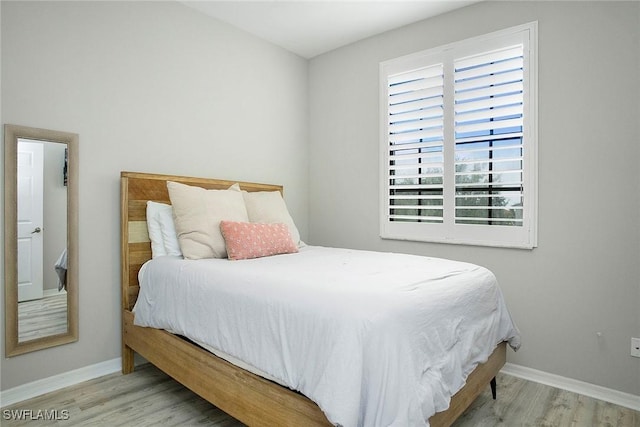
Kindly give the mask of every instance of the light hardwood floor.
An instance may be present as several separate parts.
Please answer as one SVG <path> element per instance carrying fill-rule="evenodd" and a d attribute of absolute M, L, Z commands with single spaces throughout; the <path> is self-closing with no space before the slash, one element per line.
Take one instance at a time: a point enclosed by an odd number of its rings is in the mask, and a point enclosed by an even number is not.
<path fill-rule="evenodd" d="M 67 294 L 65 292 L 36 300 L 21 302 L 18 305 L 18 329 L 19 341 L 22 342 L 46 336 L 54 335 L 67 332 L 68 323 L 67 320 Z"/>
<path fill-rule="evenodd" d="M 113 374 L 3 408 L 0 423 L 3 427 L 28 425 L 47 426 L 53 425 L 66 426 L 201 426 L 234 427 L 243 425 L 188 390 L 151 365 L 147 364 L 137 368 L 134 373 L 126 376 Z M 550 427 L 574 426 L 596 427 L 640 427 L 640 413 L 601 401 L 506 375 L 500 374 L 498 378 L 498 399 L 494 401 L 488 388 L 454 425 L 454 427 L 513 426 Z M 20 421 L 8 419 L 13 414 L 21 414 L 30 417 L 38 417 L 38 411 L 48 411 L 49 416 L 58 417 L 58 421 L 34 420 Z"/>

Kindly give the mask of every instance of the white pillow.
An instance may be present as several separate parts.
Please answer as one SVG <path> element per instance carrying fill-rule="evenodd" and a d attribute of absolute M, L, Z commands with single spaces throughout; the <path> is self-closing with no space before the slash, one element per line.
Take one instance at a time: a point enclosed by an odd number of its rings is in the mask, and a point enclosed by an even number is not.
<path fill-rule="evenodd" d="M 242 191 L 249 221 L 253 223 L 283 223 L 287 225 L 292 239 L 299 248 L 305 245 L 300 239 L 300 234 L 287 208 L 286 204 L 279 191 L 259 192 L 250 192 Z"/>
<path fill-rule="evenodd" d="M 151 241 L 152 255 L 152 259 L 161 256 L 182 256 L 179 246 L 172 213 L 172 206 L 164 203 L 148 201 L 146 210 L 147 224 L 149 235 Z"/>
<path fill-rule="evenodd" d="M 225 258 L 227 254 L 224 239 L 220 231 L 220 220 L 247 222 L 248 217 L 242 193 L 234 189 L 224 190 L 209 190 L 199 187 L 168 181 L 167 186 L 172 205 L 176 229 L 180 248 L 184 257 L 188 259 L 217 258 Z"/>
<path fill-rule="evenodd" d="M 146 214 L 148 232 L 151 243 L 152 257 L 153 258 L 166 255 L 162 234 L 160 222 L 160 214 L 165 207 L 172 208 L 168 205 L 151 201 L 147 201 Z"/>
<path fill-rule="evenodd" d="M 171 206 L 167 205 L 170 208 L 161 210 L 159 215 L 160 219 L 160 227 L 163 240 L 163 243 L 166 255 L 173 256 L 183 256 L 180 248 L 177 234 L 173 217 L 173 210 Z"/>

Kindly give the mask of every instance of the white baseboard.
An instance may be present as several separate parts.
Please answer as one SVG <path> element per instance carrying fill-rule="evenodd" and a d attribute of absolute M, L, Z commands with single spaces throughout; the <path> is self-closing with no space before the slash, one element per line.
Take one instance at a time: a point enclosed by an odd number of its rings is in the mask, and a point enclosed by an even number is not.
<path fill-rule="evenodd" d="M 539 383 L 587 396 L 628 408 L 636 411 L 640 411 L 640 396 L 615 390 L 589 383 L 557 375 L 510 363 L 506 363 L 501 372 L 512 376 Z"/>
<path fill-rule="evenodd" d="M 4 407 L 50 392 L 116 372 L 121 371 L 121 358 L 114 359 L 81 368 L 32 382 L 9 389 L 0 392 L 0 407 Z"/>
<path fill-rule="evenodd" d="M 43 291 L 43 296 L 44 298 L 52 296 L 63 295 L 61 294 L 66 294 L 66 290 L 58 291 L 58 289 L 48 289 Z"/>
<path fill-rule="evenodd" d="M 0 392 L 0 407 L 5 407 L 34 397 L 106 375 L 121 371 L 121 357 L 110 360 L 39 380 Z M 500 372 L 516 377 L 573 392 L 629 408 L 636 411 L 640 411 L 640 396 L 622 392 L 596 385 L 510 363 L 506 363 Z M 144 359 L 137 362 L 145 363 Z"/>

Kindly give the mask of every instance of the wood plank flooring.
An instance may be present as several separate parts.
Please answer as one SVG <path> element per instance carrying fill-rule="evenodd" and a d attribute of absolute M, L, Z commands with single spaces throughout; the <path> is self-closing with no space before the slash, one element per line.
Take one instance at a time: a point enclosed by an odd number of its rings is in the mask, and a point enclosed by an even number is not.
<path fill-rule="evenodd" d="M 135 373 L 129 375 L 113 374 L 3 408 L 0 423 L 3 427 L 14 426 L 160 426 L 201 426 L 234 427 L 243 425 L 185 388 L 151 365 L 136 367 Z M 550 427 L 640 427 L 640 413 L 605 402 L 506 375 L 500 374 L 498 378 L 498 400 L 492 400 L 489 388 L 482 394 L 454 425 L 454 427 L 513 426 Z M 12 412 L 33 418 L 42 415 L 38 420 L 10 420 Z M 48 411 L 49 417 L 59 420 L 44 420 L 44 413 L 39 411 Z"/>
<path fill-rule="evenodd" d="M 500 426 L 509 427 L 513 426 L 532 427 L 640 427 L 640 412 L 589 397 L 507 375 L 499 374 L 497 378 L 498 382 L 497 400 L 493 401 L 489 391 L 485 391 L 456 422 L 452 427 L 489 427 Z"/>
<path fill-rule="evenodd" d="M 18 330 L 19 342 L 22 342 L 46 336 L 54 335 L 67 332 L 68 325 L 67 318 L 67 297 L 66 292 L 36 300 L 21 302 L 18 305 Z"/>

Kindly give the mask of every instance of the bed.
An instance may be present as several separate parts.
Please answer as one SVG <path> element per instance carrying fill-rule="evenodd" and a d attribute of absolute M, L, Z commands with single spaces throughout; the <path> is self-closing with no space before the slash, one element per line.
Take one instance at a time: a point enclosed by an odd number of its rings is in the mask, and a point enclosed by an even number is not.
<path fill-rule="evenodd" d="M 122 368 L 124 375 L 134 370 L 134 356 L 136 352 L 181 383 L 230 415 L 248 425 L 295 426 L 332 425 L 318 404 L 301 393 L 279 384 L 279 379 L 253 373 L 251 368 L 237 366 L 203 347 L 202 343 L 188 339 L 183 335 L 152 327 L 142 327 L 135 324 L 133 310 L 140 292 L 138 277 L 141 268 L 152 256 L 146 221 L 146 206 L 148 201 L 169 203 L 167 181 L 210 189 L 227 189 L 237 182 L 231 181 L 129 172 L 121 172 L 122 277 Z M 433 426 L 449 426 L 490 383 L 495 397 L 495 376 L 505 362 L 507 342 L 491 343 L 485 362 L 480 364 L 466 377 L 466 383 L 451 399 L 448 408 L 431 416 L 428 421 Z M 249 192 L 282 191 L 282 186 L 240 182 L 241 189 Z M 322 249 L 304 248 L 300 252 L 300 258 L 321 253 Z M 218 265 L 233 265 L 233 262 L 219 260 Z"/>

